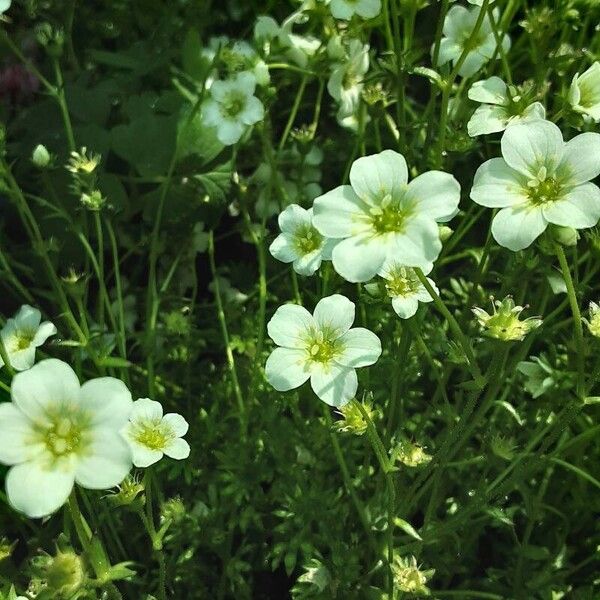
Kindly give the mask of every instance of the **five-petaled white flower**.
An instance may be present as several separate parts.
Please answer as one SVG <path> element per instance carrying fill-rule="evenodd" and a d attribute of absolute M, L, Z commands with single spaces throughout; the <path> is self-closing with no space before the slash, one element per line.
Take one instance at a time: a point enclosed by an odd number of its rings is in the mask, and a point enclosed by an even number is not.
<path fill-rule="evenodd" d="M 455 65 L 465 49 L 477 22 L 481 8 L 476 5 L 469 9 L 462 6 L 455 5 L 448 12 L 444 20 L 443 31 L 444 36 L 441 40 L 439 49 L 438 66 L 451 61 Z M 489 16 L 486 14 L 465 59 L 458 72 L 462 77 L 469 77 L 476 73 L 484 64 L 490 60 L 496 51 L 496 41 Z M 510 48 L 510 37 L 506 34 L 501 41 L 504 52 Z M 496 22 L 498 19 L 498 13 L 495 8 L 493 12 Z"/>
<path fill-rule="evenodd" d="M 582 74 L 577 73 L 573 78 L 569 92 L 568 99 L 574 110 L 590 117 L 596 122 L 600 122 L 600 62 L 596 61 Z"/>
<path fill-rule="evenodd" d="M 493 75 L 488 79 L 476 82 L 472 85 L 467 96 L 472 100 L 482 103 L 476 110 L 468 122 L 467 127 L 469 136 L 474 137 L 480 135 L 504 131 L 508 125 L 521 121 L 540 119 L 545 119 L 545 110 L 542 104 L 537 102 L 527 105 L 523 98 L 517 94 L 513 87 L 509 88 L 503 80 Z"/>
<path fill-rule="evenodd" d="M 54 324 L 48 321 L 41 322 L 41 314 L 39 310 L 28 305 L 22 305 L 15 317 L 8 319 L 0 334 L 3 343 L 11 365 L 15 370 L 20 371 L 31 368 L 35 361 L 35 349 L 40 346 L 51 336 L 58 332 Z M 0 368 L 5 364 L 0 356 Z"/>
<path fill-rule="evenodd" d="M 312 315 L 302 306 L 287 304 L 279 307 L 268 324 L 268 334 L 278 346 L 268 358 L 265 369 L 267 381 L 278 391 L 286 391 L 300 386 L 310 378 L 312 389 L 320 399 L 332 406 L 343 406 L 354 397 L 358 384 L 355 368 L 373 365 L 378 359 L 382 351 L 380 339 L 372 332 L 364 328 L 350 328 L 355 318 L 355 304 L 345 297 L 337 294 L 320 299 Z"/>
<path fill-rule="evenodd" d="M 128 444 L 132 452 L 133 464 L 137 467 L 147 467 L 157 462 L 165 455 L 178 460 L 187 458 L 190 453 L 190 446 L 182 437 L 188 432 L 188 424 L 182 416 L 176 413 L 163 414 L 161 403 L 145 398 L 134 401 L 129 421 L 121 430 L 121 434 Z"/>
<path fill-rule="evenodd" d="M 330 9 L 333 16 L 338 19 L 350 20 L 354 14 L 355 14 L 365 19 L 370 19 L 375 17 L 381 12 L 381 0 L 331 0 Z"/>
<path fill-rule="evenodd" d="M 292 204 L 279 214 L 278 221 L 282 233 L 278 235 L 269 247 L 271 254 L 277 259 L 285 263 L 292 263 L 294 269 L 298 274 L 307 276 L 315 273 L 321 265 L 322 260 L 330 260 L 332 249 L 339 240 L 331 239 L 325 239 L 316 229 L 313 224 L 313 209 L 305 209 L 296 204 Z"/>
<path fill-rule="evenodd" d="M 392 299 L 392 306 L 397 315 L 403 319 L 411 318 L 417 311 L 419 302 L 427 303 L 434 301 L 425 287 L 419 279 L 413 268 L 404 266 L 396 262 L 392 262 L 383 266 L 379 274 L 385 281 L 385 287 L 387 294 Z M 427 280 L 437 293 L 437 288 L 434 282 L 429 278 Z M 431 270 L 432 266 L 424 272 L 427 273 Z"/>
<path fill-rule="evenodd" d="M 559 128 L 551 122 L 539 120 L 511 125 L 503 134 L 501 144 L 503 158 L 494 158 L 481 165 L 476 172 L 470 196 L 478 204 L 492 208 L 501 208 L 492 223 L 492 234 L 499 244 L 513 251 L 521 250 L 527 247 L 551 224 L 578 229 L 593 227 L 600 218 L 600 189 L 589 181 L 600 175 L 600 133 L 583 133 L 565 143 Z"/>
<path fill-rule="evenodd" d="M 203 120 L 207 125 L 216 127 L 217 138 L 225 145 L 236 144 L 248 127 L 262 120 L 264 116 L 264 108 L 259 99 L 254 96 L 256 85 L 256 78 L 252 73 L 245 71 L 239 73 L 229 80 L 213 82 L 210 88 L 210 98 L 204 102 L 202 109 Z"/>
<path fill-rule="evenodd" d="M 408 183 L 408 170 L 404 156 L 394 151 L 386 150 L 378 154 L 356 159 L 350 170 L 350 185 L 343 185 L 315 199 L 313 222 L 318 231 L 326 237 L 343 239 L 333 249 L 332 260 L 335 270 L 349 282 L 364 282 L 374 277 L 385 263 L 394 261 L 403 265 L 427 269 L 438 256 L 442 246 L 437 223 L 451 219 L 456 213 L 460 197 L 460 185 L 451 175 L 437 170 L 423 173 Z"/>
<path fill-rule="evenodd" d="M 93 379 L 81 385 L 73 369 L 63 361 L 48 358 L 14 377 L 11 387 L 12 402 L 0 404 L 0 462 L 11 466 L 6 477 L 6 490 L 9 501 L 14 508 L 33 518 L 43 517 L 54 512 L 64 504 L 76 483 L 88 489 L 107 489 L 119 484 L 131 469 L 131 452 L 118 432 L 128 420 L 132 404 L 131 394 L 123 382 L 110 377 Z"/>

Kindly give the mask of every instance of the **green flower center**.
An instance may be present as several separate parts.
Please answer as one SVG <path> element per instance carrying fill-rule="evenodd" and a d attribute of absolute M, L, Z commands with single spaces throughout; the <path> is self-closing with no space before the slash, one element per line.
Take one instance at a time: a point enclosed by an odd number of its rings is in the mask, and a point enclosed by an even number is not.
<path fill-rule="evenodd" d="M 241 93 L 234 90 L 227 95 L 221 104 L 221 113 L 227 118 L 236 118 L 242 111 L 246 103 L 246 97 Z"/>
<path fill-rule="evenodd" d="M 323 364 L 329 364 L 341 351 L 341 345 L 338 339 L 335 338 L 332 331 L 320 330 L 312 333 L 307 344 L 307 348 L 310 360 L 316 362 Z"/>
<path fill-rule="evenodd" d="M 152 450 L 163 450 L 167 444 L 174 436 L 174 434 L 166 424 L 161 422 L 146 422 L 140 424 L 138 430 L 135 434 L 135 440 L 140 444 Z"/>
<path fill-rule="evenodd" d="M 555 201 L 559 197 L 561 190 L 561 184 L 551 177 L 550 178 L 546 178 L 541 181 L 537 181 L 529 182 L 530 187 L 529 196 L 530 202 L 535 206 L 540 206 Z"/>
<path fill-rule="evenodd" d="M 410 296 L 417 292 L 421 284 L 417 276 L 412 268 L 402 267 L 394 267 L 390 272 L 388 276 L 390 278 L 386 281 L 385 285 L 388 295 L 393 298 Z"/>
<path fill-rule="evenodd" d="M 53 418 L 50 426 L 43 431 L 41 437 L 46 448 L 54 458 L 60 458 L 78 452 L 82 447 L 84 440 L 84 428 L 79 414 L 74 414 L 70 415 L 58 415 Z"/>
<path fill-rule="evenodd" d="M 35 335 L 34 332 L 29 332 L 21 331 L 17 336 L 14 342 L 15 350 L 20 351 L 28 348 L 31 344 Z"/>
<path fill-rule="evenodd" d="M 303 255 L 308 254 L 320 248 L 324 239 L 322 237 L 319 233 L 313 226 L 306 224 L 300 227 L 295 231 L 293 243 L 298 251 Z"/>
<path fill-rule="evenodd" d="M 411 213 L 411 210 L 405 207 L 401 207 L 399 202 L 393 200 L 390 194 L 386 194 L 379 206 L 371 207 L 370 212 L 371 223 L 373 228 L 377 234 L 396 233 L 400 233 L 404 231 L 407 220 Z"/>

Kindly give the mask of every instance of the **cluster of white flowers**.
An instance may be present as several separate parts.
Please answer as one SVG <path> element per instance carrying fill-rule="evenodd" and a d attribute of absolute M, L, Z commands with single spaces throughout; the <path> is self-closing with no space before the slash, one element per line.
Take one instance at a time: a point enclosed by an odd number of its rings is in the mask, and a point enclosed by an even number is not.
<path fill-rule="evenodd" d="M 20 371 L 13 379 L 11 385 L 11 402 L 0 403 L 0 463 L 10 466 L 6 479 L 7 498 L 15 509 L 33 518 L 43 517 L 53 513 L 65 503 L 75 483 L 87 489 L 107 489 L 119 484 L 129 472 L 132 466 L 147 467 L 166 455 L 178 459 L 186 458 L 190 451 L 189 445 L 181 438 L 187 431 L 188 425 L 182 416 L 174 413 L 163 415 L 161 404 L 147 399 L 132 401 L 131 393 L 123 382 L 113 377 L 103 377 L 90 380 L 82 385 L 72 368 L 60 359 L 46 359 L 34 365 L 35 347 L 41 345 L 49 335 L 56 333 L 56 328 L 49 322 L 40 323 L 40 311 L 25 304 L 14 319 L 9 320 L 2 331 L 2 338 L 11 366 Z"/>

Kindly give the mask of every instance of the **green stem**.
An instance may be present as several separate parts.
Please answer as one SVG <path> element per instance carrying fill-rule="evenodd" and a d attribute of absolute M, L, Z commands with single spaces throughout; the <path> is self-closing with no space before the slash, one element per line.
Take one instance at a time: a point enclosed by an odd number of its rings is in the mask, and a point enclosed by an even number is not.
<path fill-rule="evenodd" d="M 305 74 L 302 78 L 297 92 L 295 98 L 288 120 L 286 124 L 278 146 L 278 150 L 281 151 L 284 147 L 295 120 L 307 83 L 307 75 Z"/>
<path fill-rule="evenodd" d="M 578 374 L 576 391 L 579 398 L 583 399 L 585 392 L 585 349 L 583 333 L 583 325 L 575 288 L 563 247 L 559 244 L 556 244 L 556 253 L 567 289 L 567 293 L 574 321 L 574 333 L 575 343 L 577 350 L 577 370 Z"/>
<path fill-rule="evenodd" d="M 237 401 L 241 429 L 245 436 L 246 424 L 246 414 L 245 405 L 237 373 L 235 361 L 231 347 L 225 314 L 223 306 L 218 274 L 216 269 L 214 243 L 214 234 L 212 229 L 209 234 L 208 250 L 209 260 L 214 287 L 214 291 L 217 307 L 217 314 L 220 326 L 224 344 L 228 366 L 234 389 L 235 396 Z"/>
<path fill-rule="evenodd" d="M 481 381 L 481 373 L 472 349 L 468 340 L 457 321 L 446 306 L 442 299 L 429 282 L 421 269 L 415 268 L 414 270 L 418 278 L 432 298 L 435 305 L 446 319 L 450 327 L 457 339 L 467 359 L 467 365 L 473 377 L 477 382 Z"/>
<path fill-rule="evenodd" d="M 386 533 L 387 541 L 388 581 L 389 599 L 394 598 L 394 579 L 391 571 L 394 555 L 394 524 L 396 497 L 395 485 L 392 474 L 392 467 L 386 450 L 374 424 L 368 412 L 364 407 L 360 401 L 353 400 L 354 404 L 359 410 L 367 425 L 367 435 L 385 478 L 388 494 L 388 520 Z"/>
<path fill-rule="evenodd" d="M 4 343 L 4 339 L 0 335 L 0 356 L 11 378 L 15 375 L 15 371 L 10 361 L 6 347 Z"/>
<path fill-rule="evenodd" d="M 341 472 L 345 487 L 351 498 L 370 544 L 376 555 L 378 554 L 378 549 L 366 511 L 355 490 L 348 467 L 336 435 L 332 429 L 333 425 L 329 407 L 323 403 L 323 409 L 333 450 Z"/>
<path fill-rule="evenodd" d="M 57 58 L 53 56 L 52 61 L 56 79 L 55 97 L 60 109 L 66 134 L 70 152 L 74 152 L 76 149 L 76 145 L 71 121 L 66 100 L 63 77 L 59 62 Z"/>

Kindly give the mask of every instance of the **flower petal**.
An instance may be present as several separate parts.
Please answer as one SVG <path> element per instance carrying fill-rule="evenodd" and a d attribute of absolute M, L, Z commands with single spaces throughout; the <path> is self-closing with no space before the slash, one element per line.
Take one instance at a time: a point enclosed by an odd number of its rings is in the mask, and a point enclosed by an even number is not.
<path fill-rule="evenodd" d="M 361 0 L 358 4 L 356 8 L 356 13 L 360 16 L 365 19 L 370 19 L 376 17 L 380 13 L 381 9 L 381 0 Z"/>
<path fill-rule="evenodd" d="M 11 468 L 6 477 L 6 490 L 10 504 L 17 510 L 32 518 L 39 518 L 50 515 L 59 509 L 66 501 L 73 488 L 74 482 L 74 475 L 73 470 L 67 467 L 53 470 L 46 468 L 45 462 L 39 460 L 26 462 Z"/>
<path fill-rule="evenodd" d="M 33 423 L 11 402 L 0 404 L 0 445 L 0 463 L 8 465 L 18 464 L 32 459 L 43 450 L 43 446 L 35 442 L 35 434 Z"/>
<path fill-rule="evenodd" d="M 80 395 L 82 405 L 92 412 L 92 421 L 95 425 L 110 426 L 120 429 L 129 419 L 133 404 L 131 393 L 122 381 L 112 377 L 102 377 L 90 380 L 82 385 Z"/>
<path fill-rule="evenodd" d="M 317 365 L 314 370 L 311 376 L 311 386 L 316 395 L 323 401 L 331 406 L 340 407 L 346 404 L 355 396 L 358 385 L 357 375 L 355 370 L 333 364 L 328 365 Z"/>
<path fill-rule="evenodd" d="M 31 344 L 36 347 L 40 346 L 51 336 L 57 334 L 57 329 L 54 324 L 48 321 L 44 321 L 46 322 L 41 323 L 35 334 Z"/>
<path fill-rule="evenodd" d="M 425 215 L 439 222 L 445 222 L 455 215 L 460 201 L 460 184 L 452 175 L 439 171 L 429 171 L 418 176 L 409 183 L 406 192 L 406 201 L 416 203 L 419 215 Z"/>
<path fill-rule="evenodd" d="M 528 202 L 526 178 L 517 171 L 513 169 L 501 158 L 494 158 L 485 162 L 477 169 L 470 195 L 471 199 L 481 206 L 493 208 L 502 208 Z"/>
<path fill-rule="evenodd" d="M 482 103 L 497 105 L 507 105 L 509 101 L 507 93 L 507 86 L 503 80 L 496 76 L 493 76 L 487 79 L 475 82 L 468 91 L 468 96 L 471 100 Z"/>
<path fill-rule="evenodd" d="M 335 361 L 343 366 L 354 368 L 369 366 L 377 362 L 382 352 L 381 342 L 378 336 L 366 328 L 357 327 L 349 330 L 338 340 L 343 347 L 342 354 L 336 357 Z"/>
<path fill-rule="evenodd" d="M 589 132 L 578 135 L 565 144 L 564 153 L 562 160 L 558 168 L 558 172 L 561 179 L 565 179 L 571 185 L 578 185 L 592 180 L 600 174 L 600 134 Z"/>
<path fill-rule="evenodd" d="M 388 246 L 388 252 L 386 258 L 386 262 L 395 262 L 405 266 L 418 267 L 423 270 L 429 268 L 431 263 L 437 259 L 442 247 L 439 235 L 439 227 L 433 219 L 419 216 L 411 218 L 407 223 L 403 233 L 395 234 L 393 238 L 393 243 Z"/>
<path fill-rule="evenodd" d="M 304 307 L 293 304 L 286 304 L 279 307 L 274 314 L 267 325 L 267 330 L 270 337 L 277 345 L 289 348 L 304 348 L 306 335 L 309 330 L 315 327 L 315 322 L 312 316 Z"/>
<path fill-rule="evenodd" d="M 507 127 L 509 120 L 509 114 L 506 108 L 501 106 L 487 105 L 482 105 L 476 109 L 467 124 L 468 136 L 473 137 L 502 131 Z"/>
<path fill-rule="evenodd" d="M 299 227 L 304 226 L 311 225 L 312 219 L 311 211 L 307 210 L 296 204 L 291 204 L 284 209 L 278 216 L 278 224 L 282 232 L 290 234 L 294 234 Z"/>
<path fill-rule="evenodd" d="M 441 39 L 439 49 L 438 59 L 437 62 L 437 66 L 443 65 L 452 60 L 453 61 L 457 60 L 461 53 L 461 48 L 457 42 L 453 39 L 445 37 Z"/>
<path fill-rule="evenodd" d="M 387 238 L 382 236 L 374 236 L 370 234 L 363 234 L 350 237 L 342 241 L 333 249 L 332 256 L 333 265 L 336 272 L 349 282 L 364 282 L 373 278 L 381 267 L 386 257 L 389 242 Z"/>
<path fill-rule="evenodd" d="M 403 319 L 408 319 L 415 315 L 418 309 L 419 301 L 415 295 L 408 296 L 396 297 L 392 298 L 392 307 L 398 316 Z"/>
<path fill-rule="evenodd" d="M 49 407 L 62 404 L 67 401 L 75 401 L 79 400 L 80 386 L 77 376 L 71 367 L 65 362 L 55 359 L 47 359 L 38 363 L 28 370 L 17 374 L 12 381 L 11 390 L 12 399 L 19 408 L 33 421 L 39 423 L 49 423 L 46 412 Z"/>
<path fill-rule="evenodd" d="M 342 185 L 316 198 L 313 205 L 314 214 L 313 223 L 317 230 L 326 237 L 333 238 L 345 238 L 366 229 L 365 221 L 368 208 L 359 198 L 350 186 Z"/>
<path fill-rule="evenodd" d="M 502 136 L 501 143 L 503 157 L 509 166 L 528 177 L 536 177 L 541 167 L 545 167 L 548 173 L 554 173 L 562 159 L 565 146 L 560 129 L 552 122 L 540 120 L 519 122 L 509 127 Z"/>
<path fill-rule="evenodd" d="M 596 225 L 600 219 L 600 189 L 595 184 L 589 183 L 585 183 L 574 188 L 570 191 L 561 199 L 543 206 L 543 216 L 551 223 L 567 227 L 572 227 L 578 229 L 592 227 Z"/>
<path fill-rule="evenodd" d="M 322 261 L 321 249 L 317 249 L 307 254 L 300 256 L 294 261 L 293 266 L 294 270 L 299 274 L 305 276 L 311 276 L 318 270 Z"/>
<path fill-rule="evenodd" d="M 225 145 L 232 145 L 238 142 L 245 130 L 245 126 L 237 121 L 223 119 L 217 126 L 217 137 L 220 142 Z"/>
<path fill-rule="evenodd" d="M 260 121 L 264 118 L 264 107 L 261 101 L 253 95 L 247 99 L 245 107 L 238 117 L 241 122 L 247 125 L 252 125 Z"/>
<path fill-rule="evenodd" d="M 190 453 L 190 447 L 187 441 L 180 438 L 176 438 L 167 445 L 164 450 L 164 454 L 169 457 L 178 460 L 186 459 Z"/>
<path fill-rule="evenodd" d="M 372 205 L 378 205 L 385 195 L 390 194 L 394 199 L 403 195 L 408 178 L 408 170 L 404 156 L 392 150 L 385 150 L 377 154 L 359 158 L 353 162 L 350 172 L 350 182 L 355 193 L 366 203 Z"/>
<path fill-rule="evenodd" d="M 339 294 L 335 294 L 324 298 L 319 301 L 316 306 L 313 315 L 318 328 L 321 330 L 327 330 L 336 338 L 342 336 L 349 330 L 353 323 L 355 318 L 355 307 L 354 303 L 344 296 Z"/>
<path fill-rule="evenodd" d="M 310 375 L 306 351 L 297 349 L 283 348 L 276 348 L 270 355 L 267 360 L 265 367 L 265 375 L 268 382 L 278 391 L 287 391 L 298 387 L 307 381 Z"/>
<path fill-rule="evenodd" d="M 41 314 L 39 310 L 27 304 L 21 306 L 14 318 L 18 329 L 34 332 L 39 327 L 41 319 Z"/>
<path fill-rule="evenodd" d="M 300 254 L 294 243 L 292 235 L 288 233 L 281 233 L 274 240 L 269 247 L 269 251 L 274 258 L 284 263 L 288 263 L 292 262 L 300 257 Z"/>
<path fill-rule="evenodd" d="M 131 452 L 126 442 L 118 432 L 112 428 L 112 423 L 110 427 L 101 427 L 93 430 L 92 439 L 85 455 L 79 459 L 76 467 L 75 476 L 76 482 L 83 487 L 90 489 L 107 489 L 115 486 L 122 482 L 131 469 L 132 463 Z"/>
<path fill-rule="evenodd" d="M 132 458 L 133 465 L 139 468 L 145 468 L 161 460 L 163 456 L 163 452 L 160 450 L 151 449 L 144 445 L 133 440 L 131 436 L 127 436 L 125 432 L 122 433 L 127 440 Z"/>
<path fill-rule="evenodd" d="M 517 251 L 529 247 L 538 236 L 545 231 L 548 223 L 544 217 L 541 209 L 524 205 L 518 205 L 505 208 L 499 211 L 492 223 L 492 234 L 495 240 L 501 245 L 513 251 Z"/>
<path fill-rule="evenodd" d="M 29 347 L 9 354 L 9 359 L 12 367 L 18 371 L 24 371 L 31 368 L 35 362 L 35 346 L 31 345 Z"/>
<path fill-rule="evenodd" d="M 159 402 L 146 398 L 140 398 L 133 402 L 130 412 L 129 420 L 134 421 L 160 421 L 163 417 L 163 407 Z"/>
<path fill-rule="evenodd" d="M 163 422 L 168 424 L 172 428 L 173 432 L 177 437 L 181 437 L 185 435 L 189 429 L 189 425 L 185 418 L 181 415 L 177 413 L 166 413 L 163 418 Z"/>

